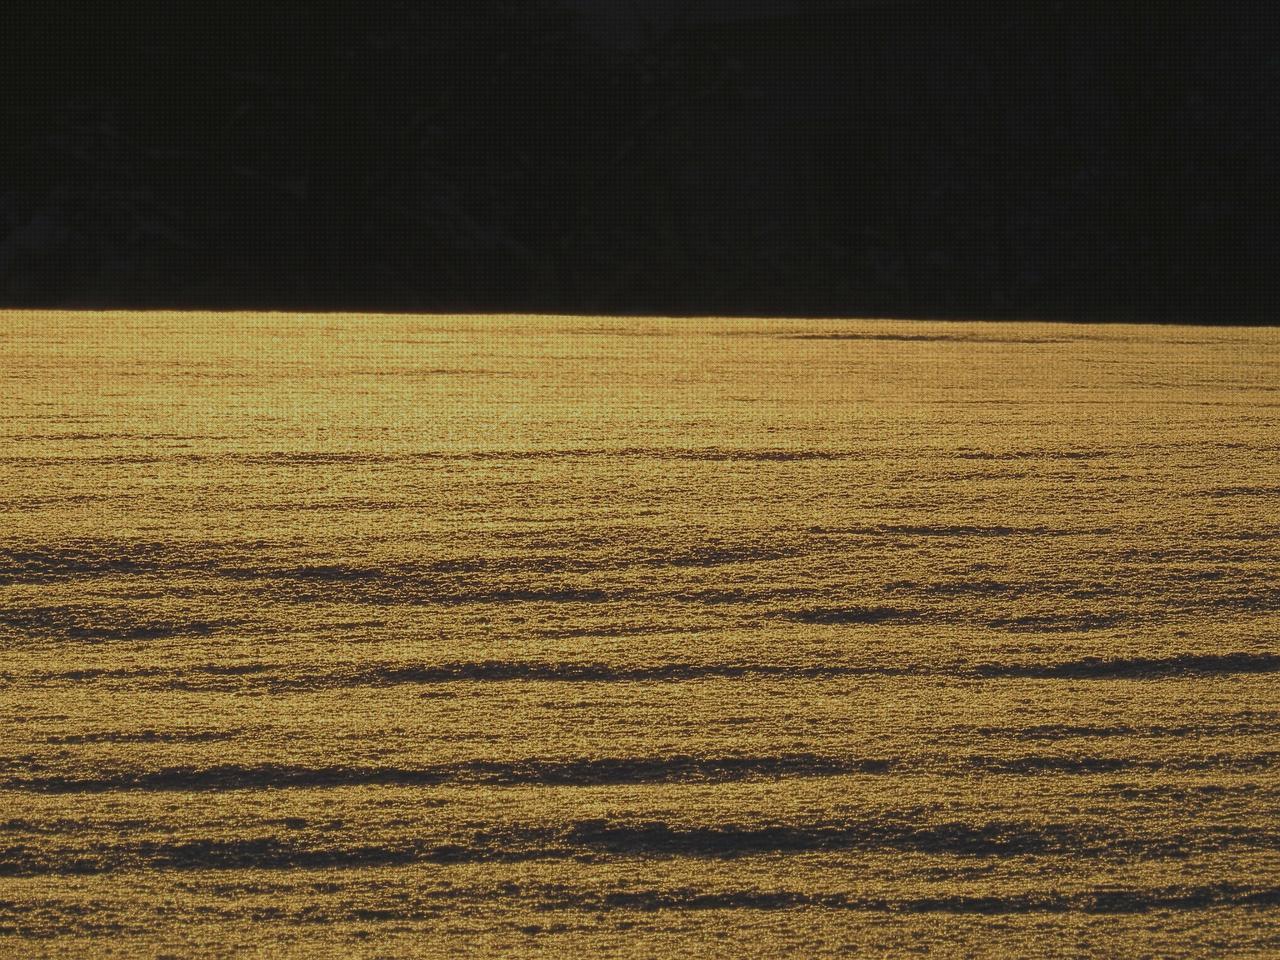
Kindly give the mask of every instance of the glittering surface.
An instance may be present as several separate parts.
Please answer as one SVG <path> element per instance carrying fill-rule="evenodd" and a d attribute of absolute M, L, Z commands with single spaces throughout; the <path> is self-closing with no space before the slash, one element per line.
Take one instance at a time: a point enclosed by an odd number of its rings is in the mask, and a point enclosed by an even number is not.
<path fill-rule="evenodd" d="M 9 313 L 0 322 L 0 953 L 16 956 L 418 956 L 458 952 L 558 956 L 803 956 L 925 953 L 986 956 L 1275 956 L 1280 940 L 1280 338 L 1273 330 L 859 322 Z"/>

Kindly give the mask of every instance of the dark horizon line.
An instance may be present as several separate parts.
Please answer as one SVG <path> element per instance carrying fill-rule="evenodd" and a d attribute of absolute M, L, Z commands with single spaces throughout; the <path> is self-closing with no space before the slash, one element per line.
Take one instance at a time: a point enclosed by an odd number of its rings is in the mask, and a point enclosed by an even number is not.
<path fill-rule="evenodd" d="M 810 309 L 784 310 L 706 310 L 672 311 L 671 307 L 590 309 L 549 305 L 478 304 L 474 303 L 409 307 L 373 303 L 325 304 L 232 301 L 172 303 L 158 302 L 86 302 L 59 303 L 0 303 L 0 312 L 26 311 L 40 313 L 214 313 L 218 312 L 345 315 L 365 313 L 387 316 L 549 316 L 569 318 L 615 317 L 620 318 L 688 320 L 729 319 L 863 321 L 894 321 L 928 323 L 1003 323 L 1085 325 L 1181 326 L 1211 328 L 1280 328 L 1280 316 L 1272 321 L 1248 316 L 1224 321 L 1171 316 L 1162 319 L 1129 315 L 1082 316 L 1078 313 L 1058 315 L 1051 312 L 947 311 L 823 311 Z"/>

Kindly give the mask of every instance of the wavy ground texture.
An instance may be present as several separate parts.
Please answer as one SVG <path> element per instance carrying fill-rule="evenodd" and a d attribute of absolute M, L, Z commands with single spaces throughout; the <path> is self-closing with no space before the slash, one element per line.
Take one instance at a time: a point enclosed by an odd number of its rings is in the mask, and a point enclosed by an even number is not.
<path fill-rule="evenodd" d="M 0 953 L 15 956 L 779 956 L 1262 957 L 1280 954 L 1280 339 L 1267 329 L 517 318 L 9 313 L 0 330 Z"/>

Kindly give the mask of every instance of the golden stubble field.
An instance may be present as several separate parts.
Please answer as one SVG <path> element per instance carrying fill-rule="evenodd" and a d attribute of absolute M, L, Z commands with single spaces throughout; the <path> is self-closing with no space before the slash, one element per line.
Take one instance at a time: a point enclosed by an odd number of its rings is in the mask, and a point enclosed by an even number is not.
<path fill-rule="evenodd" d="M 16 956 L 420 956 L 461 952 L 553 956 L 1274 956 L 1280 949 L 1280 338 L 1273 330 L 886 322 L 166 314 L 0 314 L 0 953 Z"/>

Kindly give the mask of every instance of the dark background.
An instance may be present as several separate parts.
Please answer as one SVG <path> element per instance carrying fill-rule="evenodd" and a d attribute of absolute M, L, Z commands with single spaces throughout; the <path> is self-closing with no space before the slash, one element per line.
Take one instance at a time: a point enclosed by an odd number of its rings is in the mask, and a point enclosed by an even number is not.
<path fill-rule="evenodd" d="M 433 2 L 326 2 L 62 4 L 6 5 L 2 31 L 3 178 L 0 182 L 0 305 L 946 317 L 1271 323 L 1277 319 L 1277 206 L 1272 195 L 1280 150 L 1280 16 L 1272 3 L 1054 3 L 743 1 L 477 0 Z"/>

